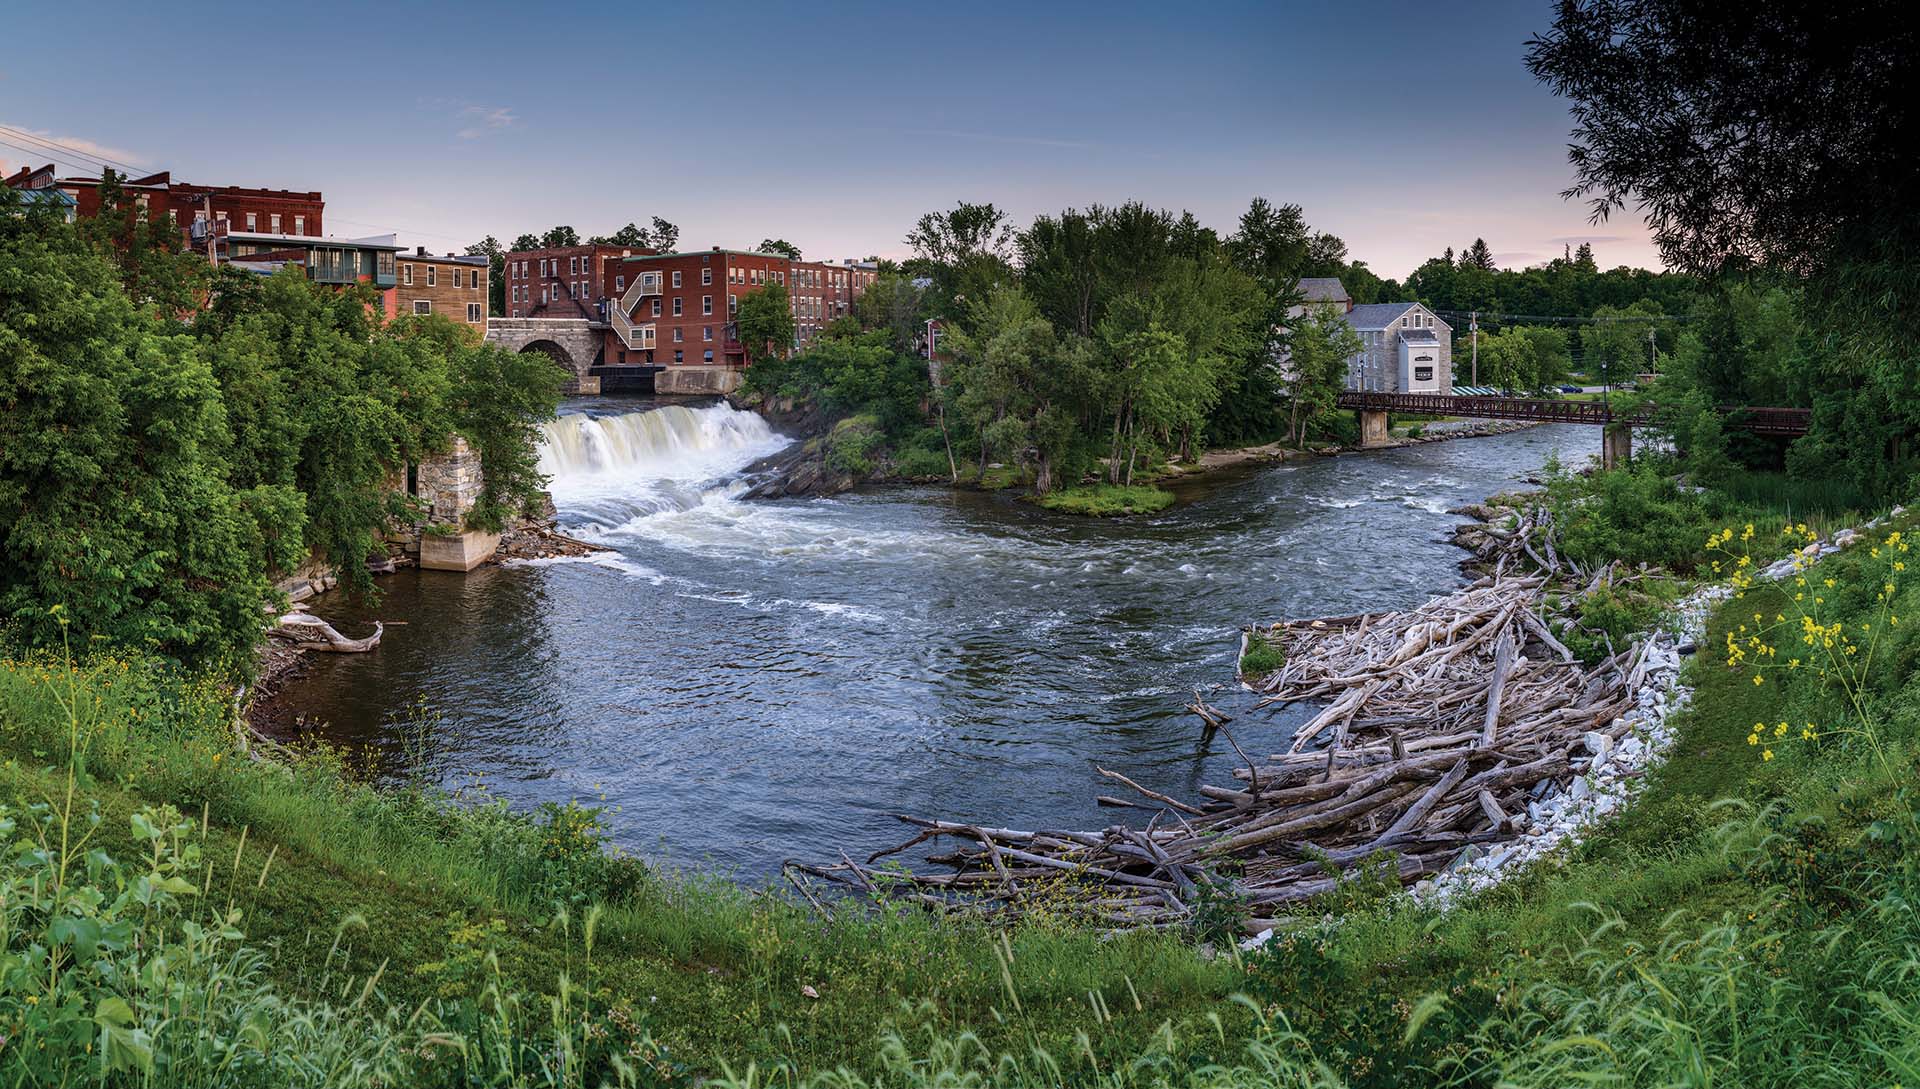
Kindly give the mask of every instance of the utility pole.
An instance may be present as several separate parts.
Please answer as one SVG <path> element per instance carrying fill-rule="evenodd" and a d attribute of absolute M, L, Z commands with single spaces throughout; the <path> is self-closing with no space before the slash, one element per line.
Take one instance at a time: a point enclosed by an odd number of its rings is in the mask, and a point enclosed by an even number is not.
<path fill-rule="evenodd" d="M 1477 311 L 1470 311 L 1471 355 L 1471 385 L 1478 387 L 1477 374 Z"/>
<path fill-rule="evenodd" d="M 1649 325 L 1648 335 L 1650 354 L 1650 373 L 1657 374 L 1657 347 L 1654 329 Z"/>
<path fill-rule="evenodd" d="M 215 238 L 215 225 L 213 213 L 211 206 L 211 195 L 209 191 L 201 196 L 205 211 L 205 226 L 207 234 L 207 250 L 210 264 L 217 272 L 218 266 Z"/>

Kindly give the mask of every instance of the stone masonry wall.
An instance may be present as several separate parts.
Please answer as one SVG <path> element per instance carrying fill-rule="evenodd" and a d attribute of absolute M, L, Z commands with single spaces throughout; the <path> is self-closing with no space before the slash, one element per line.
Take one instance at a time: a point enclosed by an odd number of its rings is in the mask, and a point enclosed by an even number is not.
<path fill-rule="evenodd" d="M 461 437 L 455 436 L 448 452 L 424 459 L 417 468 L 417 498 L 430 507 L 429 519 L 435 523 L 459 527 L 480 496 L 484 482 L 480 455 Z"/>

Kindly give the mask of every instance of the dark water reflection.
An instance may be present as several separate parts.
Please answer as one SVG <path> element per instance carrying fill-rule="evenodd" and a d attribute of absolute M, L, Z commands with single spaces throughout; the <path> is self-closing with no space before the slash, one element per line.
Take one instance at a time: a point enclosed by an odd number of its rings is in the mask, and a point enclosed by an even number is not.
<path fill-rule="evenodd" d="M 1050 514 L 1008 497 L 937 489 L 888 490 L 831 499 L 740 503 L 714 487 L 675 486 L 671 502 L 623 503 L 619 482 L 559 494 L 564 522 L 618 549 L 614 566 L 580 563 L 391 576 L 371 607 L 323 598 L 317 610 L 335 621 L 400 620 L 375 654 L 321 657 L 285 697 L 333 740 L 373 747 L 393 770 L 412 760 L 451 785 L 483 780 L 515 803 L 605 797 L 620 841 L 645 852 L 762 876 L 786 857 L 822 858 L 905 839 L 896 811 L 1020 826 L 1099 826 L 1115 819 L 1092 799 L 1114 789 L 1092 770 L 1097 763 L 1179 796 L 1227 777 L 1231 748 L 1202 749 L 1197 721 L 1181 711 L 1194 686 L 1228 685 L 1211 699 L 1237 712 L 1246 702 L 1230 684 L 1239 625 L 1286 616 L 1332 614 L 1414 601 L 1460 581 L 1446 510 L 1504 489 L 1540 468 L 1552 451 L 1583 459 L 1599 439 L 1590 428 L 1544 427 L 1510 435 L 1238 471 L 1182 486 L 1182 504 L 1154 518 L 1099 522 Z M 425 749 L 404 745 L 390 718 L 422 698 L 445 716 Z M 1293 722 L 1257 711 L 1239 717 L 1234 731 L 1251 753 L 1275 751 Z"/>

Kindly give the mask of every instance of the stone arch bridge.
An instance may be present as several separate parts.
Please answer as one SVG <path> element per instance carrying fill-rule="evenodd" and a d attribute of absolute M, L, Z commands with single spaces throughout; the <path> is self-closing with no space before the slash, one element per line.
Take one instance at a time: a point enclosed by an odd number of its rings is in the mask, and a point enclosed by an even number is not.
<path fill-rule="evenodd" d="M 564 319 L 542 318 L 490 318 L 486 341 L 514 352 L 539 352 L 552 358 L 568 375 L 565 393 L 596 394 L 600 392 L 600 378 L 591 372 L 603 347 L 606 325 L 579 318 Z"/>

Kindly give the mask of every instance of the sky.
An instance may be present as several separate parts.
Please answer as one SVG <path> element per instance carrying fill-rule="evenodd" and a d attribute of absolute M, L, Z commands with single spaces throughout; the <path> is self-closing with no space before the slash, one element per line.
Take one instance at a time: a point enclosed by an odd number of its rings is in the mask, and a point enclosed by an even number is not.
<path fill-rule="evenodd" d="M 1022 226 L 1038 214 L 1134 199 L 1196 216 L 1225 235 L 1254 196 L 1300 204 L 1313 227 L 1339 235 L 1377 274 L 1401 279 L 1423 260 L 1484 236 L 1502 267 L 1527 267 L 1590 241 L 1602 266 L 1661 267 L 1644 225 L 1631 213 L 1594 225 L 1581 204 L 1566 201 L 1568 109 L 1524 70 L 1525 40 L 1551 23 L 1549 3 L 956 3 L 514 4 L 202 4 L 120 7 L 109 0 L 74 9 L 39 3 L 9 13 L 0 45 L 0 159 L 9 169 L 53 159 L 79 174 L 85 159 L 46 153 L 7 129 L 194 183 L 322 191 L 330 234 L 399 233 L 401 244 L 453 251 L 490 234 L 504 242 L 564 222 L 588 237 L 658 215 L 681 226 L 681 248 L 746 247 L 783 237 L 815 259 L 909 255 L 903 239 L 919 215 L 963 201 L 992 201 Z"/>

